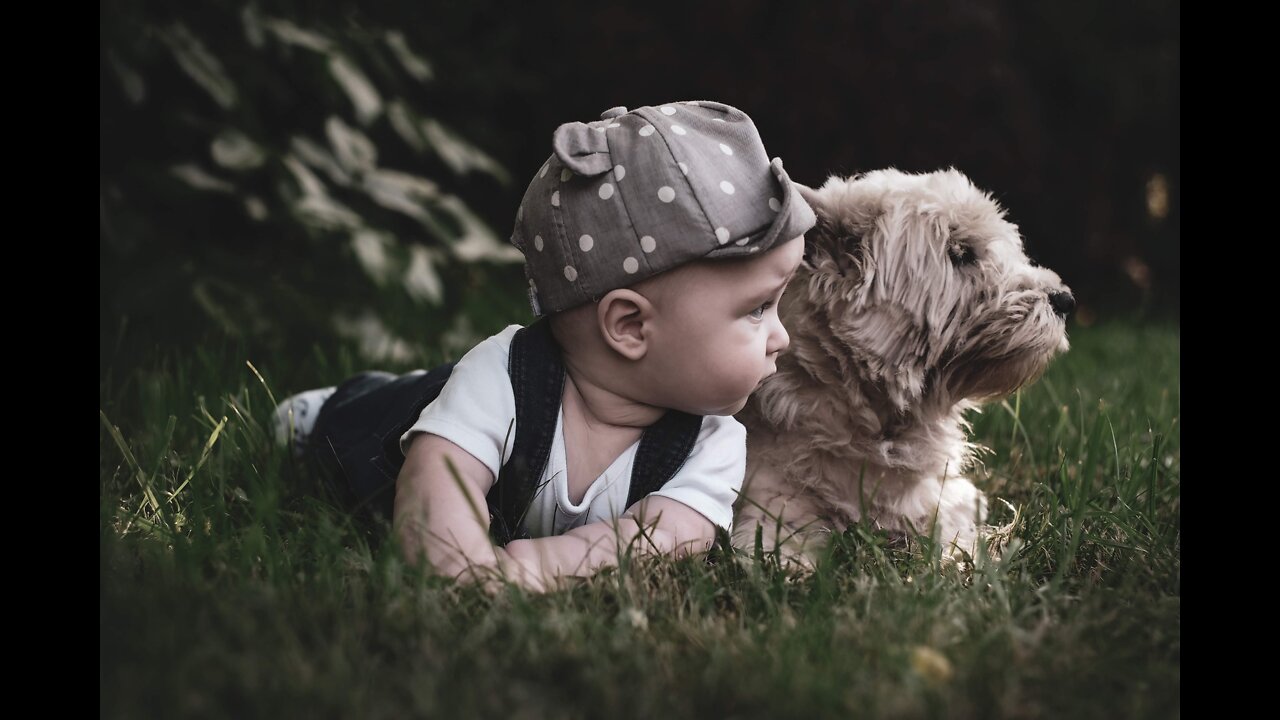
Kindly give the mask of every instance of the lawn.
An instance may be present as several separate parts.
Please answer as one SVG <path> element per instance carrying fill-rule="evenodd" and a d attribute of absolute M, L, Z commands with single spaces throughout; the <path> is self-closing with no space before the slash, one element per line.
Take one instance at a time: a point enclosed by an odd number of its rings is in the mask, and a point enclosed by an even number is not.
<path fill-rule="evenodd" d="M 100 704 L 103 717 L 619 717 L 1178 717 L 1180 710 L 1180 339 L 1177 324 L 1103 323 L 1070 329 L 1072 347 L 1038 382 L 973 418 L 975 439 L 992 449 L 972 476 L 992 500 L 992 523 L 1012 525 L 1012 540 L 999 558 L 978 557 L 972 567 L 941 566 L 927 543 L 904 547 L 861 527 L 838 536 L 816 574 L 798 579 L 719 544 L 707 558 L 631 561 L 568 590 L 539 597 L 511 589 L 493 597 L 405 566 L 383 529 L 355 522 L 317 497 L 265 430 L 274 399 L 357 367 L 352 355 L 315 349 L 302 364 L 277 368 L 228 348 L 161 353 L 140 366 L 105 370 L 100 385 Z"/>

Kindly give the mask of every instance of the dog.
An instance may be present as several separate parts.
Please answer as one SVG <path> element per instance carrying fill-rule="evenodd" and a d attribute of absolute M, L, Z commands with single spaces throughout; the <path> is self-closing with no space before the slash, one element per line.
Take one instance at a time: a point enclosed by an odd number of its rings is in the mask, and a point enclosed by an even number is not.
<path fill-rule="evenodd" d="M 811 570 L 831 534 L 861 521 L 903 540 L 926 533 L 942 544 L 944 557 L 955 561 L 974 554 L 988 510 L 987 499 L 964 474 L 983 448 L 969 441 L 966 413 L 1038 379 L 1052 358 L 1069 349 L 1065 326 L 1076 300 L 1057 274 L 1028 260 L 1020 233 L 997 202 L 954 168 L 919 175 L 886 168 L 847 178 L 831 177 L 819 188 L 798 187 L 819 218 L 806 237 L 805 258 L 781 301 L 779 312 L 792 344 L 739 417 L 748 429 L 748 470 L 735 515 L 733 544 L 751 553 L 759 535 L 765 552 L 777 551 L 787 564 Z"/>

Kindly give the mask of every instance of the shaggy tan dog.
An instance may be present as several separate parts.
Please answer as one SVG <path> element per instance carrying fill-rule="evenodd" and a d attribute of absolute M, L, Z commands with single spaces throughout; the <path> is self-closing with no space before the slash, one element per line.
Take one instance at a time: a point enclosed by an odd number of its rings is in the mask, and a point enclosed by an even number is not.
<path fill-rule="evenodd" d="M 1027 260 L 1017 227 L 1004 219 L 1004 210 L 955 169 L 916 175 L 888 169 L 844 179 L 832 177 L 818 190 L 801 188 L 820 220 L 806 236 L 806 258 L 783 299 L 780 313 L 792 345 L 740 417 L 748 429 L 748 475 L 735 517 L 734 545 L 750 551 L 760 532 L 766 552 L 779 547 L 785 559 L 809 567 L 831 533 L 861 520 L 901 536 L 933 533 L 953 559 L 973 552 L 988 511 L 986 498 L 964 474 L 979 447 L 968 441 L 965 412 L 1009 393 L 1037 378 L 1054 355 L 1069 349 L 1064 323 L 1075 301 L 1058 275 Z"/>

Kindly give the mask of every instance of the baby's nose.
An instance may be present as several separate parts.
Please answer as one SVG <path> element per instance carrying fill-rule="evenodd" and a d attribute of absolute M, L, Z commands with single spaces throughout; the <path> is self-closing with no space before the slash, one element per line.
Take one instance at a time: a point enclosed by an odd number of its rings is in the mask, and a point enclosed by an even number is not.
<path fill-rule="evenodd" d="M 780 354 L 788 349 L 790 340 L 787 331 L 780 321 L 777 321 L 775 329 L 771 336 L 771 344 L 767 351 L 771 354 Z"/>

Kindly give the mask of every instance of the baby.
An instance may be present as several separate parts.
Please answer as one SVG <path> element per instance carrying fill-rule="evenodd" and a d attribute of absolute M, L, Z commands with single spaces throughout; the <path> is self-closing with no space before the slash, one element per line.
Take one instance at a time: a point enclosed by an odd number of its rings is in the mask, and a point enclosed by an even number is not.
<path fill-rule="evenodd" d="M 817 220 L 785 174 L 780 158 L 770 161 L 749 116 L 722 103 L 704 101 L 605 111 L 598 122 L 567 122 L 553 133 L 554 153 L 537 172 L 524 195 L 511 240 L 523 253 L 536 322 L 525 328 L 514 325 L 477 345 L 454 365 L 400 376 L 365 372 L 338 386 L 295 395 L 276 408 L 279 438 L 302 448 L 351 503 L 393 518 L 396 537 L 409 558 L 425 559 L 437 573 L 489 583 L 497 576 L 538 592 L 615 564 L 624 552 L 680 555 L 709 550 L 718 527 L 728 531 L 745 470 L 745 428 L 733 418 L 790 342 L 777 316 L 776 305 L 803 256 L 803 235 Z"/>

